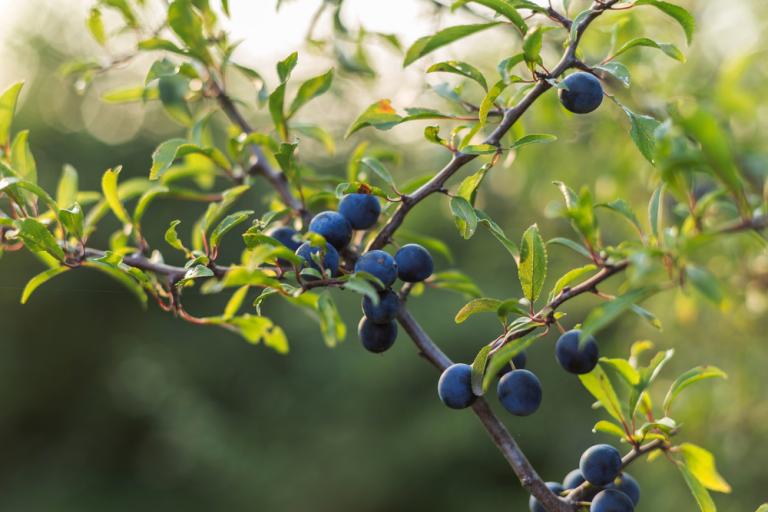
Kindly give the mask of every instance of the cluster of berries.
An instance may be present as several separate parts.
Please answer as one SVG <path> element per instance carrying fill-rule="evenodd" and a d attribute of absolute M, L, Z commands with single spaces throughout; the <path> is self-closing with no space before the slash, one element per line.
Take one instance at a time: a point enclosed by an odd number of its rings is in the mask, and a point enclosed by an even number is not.
<path fill-rule="evenodd" d="M 391 289 L 398 277 L 402 282 L 413 283 L 424 281 L 432 275 L 434 266 L 430 253 L 419 244 L 408 244 L 400 248 L 393 256 L 382 250 L 371 250 L 361 255 L 355 264 L 354 272 L 364 272 L 377 278 L 378 302 L 364 296 L 362 307 L 364 315 L 359 324 L 358 331 L 363 346 L 374 354 L 384 352 L 394 344 L 398 331 L 396 319 L 400 306 L 400 297 Z M 324 211 L 311 218 L 308 230 L 322 236 L 326 242 L 324 247 L 313 246 L 308 242 L 301 243 L 298 232 L 288 227 L 281 227 L 269 232 L 271 236 L 293 251 L 303 259 L 306 265 L 320 272 L 330 271 L 332 276 L 338 276 L 341 261 L 340 252 L 351 242 L 354 230 L 368 230 L 376 224 L 381 213 L 381 205 L 374 195 L 363 193 L 353 193 L 345 196 L 339 203 L 338 211 Z M 321 266 L 312 257 L 322 252 Z"/>
<path fill-rule="evenodd" d="M 590 502 L 590 512 L 633 512 L 640 499 L 640 488 L 638 482 L 628 473 L 622 471 L 623 464 L 620 453 L 612 446 L 603 444 L 590 447 L 582 454 L 578 468 L 568 473 L 562 483 L 556 482 L 547 482 L 547 487 L 554 493 L 559 495 L 577 488 L 589 481 L 590 487 L 579 497 L 583 501 Z M 545 508 L 540 504 L 536 498 L 531 497 L 529 501 L 529 508 L 531 512 L 546 512 Z"/>

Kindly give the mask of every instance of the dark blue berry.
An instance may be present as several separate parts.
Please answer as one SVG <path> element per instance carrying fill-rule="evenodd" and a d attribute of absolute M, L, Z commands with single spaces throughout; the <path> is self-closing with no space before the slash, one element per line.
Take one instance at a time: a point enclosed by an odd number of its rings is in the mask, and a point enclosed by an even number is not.
<path fill-rule="evenodd" d="M 615 489 L 624 493 L 630 498 L 636 507 L 640 500 L 640 488 L 638 483 L 635 478 L 628 473 L 624 472 L 620 477 L 619 481 L 609 486 L 608 489 Z"/>
<path fill-rule="evenodd" d="M 588 336 L 583 340 L 579 340 L 581 331 L 577 330 L 571 330 L 562 335 L 558 340 L 556 344 L 556 357 L 561 366 L 568 372 L 576 374 L 585 374 L 591 372 L 597 364 L 599 356 L 598 346 L 593 336 Z"/>
<path fill-rule="evenodd" d="M 398 267 L 391 255 L 381 250 L 372 250 L 362 255 L 358 260 L 355 266 L 355 272 L 366 272 L 372 275 L 378 279 L 383 283 L 384 287 L 388 287 L 393 284 L 397 277 Z"/>
<path fill-rule="evenodd" d="M 563 88 L 559 89 L 559 94 L 561 103 L 566 109 L 574 113 L 583 114 L 591 112 L 599 107 L 603 99 L 603 90 L 600 81 L 594 75 L 584 72 L 578 72 L 570 75 L 563 80 L 563 84 L 567 89 Z"/>
<path fill-rule="evenodd" d="M 631 499 L 624 493 L 613 489 L 609 489 L 599 492 L 592 501 L 590 508 L 590 512 L 634 512 L 634 505 Z"/>
<path fill-rule="evenodd" d="M 612 446 L 604 444 L 600 444 L 591 447 L 583 453 L 580 460 L 579 469 L 586 480 L 592 484 L 598 486 L 605 486 L 611 484 L 618 475 L 622 467 L 622 461 L 621 456 L 618 450 Z"/>
<path fill-rule="evenodd" d="M 297 231 L 289 227 L 279 227 L 270 231 L 268 234 L 273 238 L 292 251 L 296 251 L 302 243 L 300 235 Z"/>
<path fill-rule="evenodd" d="M 540 382 L 536 375 L 527 370 L 513 370 L 500 378 L 497 388 L 498 397 L 503 407 L 513 415 L 522 416 L 527 416 L 534 413 L 540 406 L 542 399 L 542 390 Z"/>
<path fill-rule="evenodd" d="M 330 270 L 333 275 L 338 275 L 338 269 L 340 261 L 338 252 L 336 250 L 331 244 L 325 244 L 325 253 L 323 259 L 323 266 L 325 270 Z M 321 248 L 317 247 L 312 247 L 309 242 L 305 242 L 296 250 L 296 254 L 303 259 L 308 266 L 320 272 L 322 271 L 312 258 L 312 255 L 319 253 Z"/>
<path fill-rule="evenodd" d="M 548 512 L 540 502 L 532 495 L 529 500 L 529 508 L 530 512 Z M 564 490 L 561 484 L 557 482 L 547 482 L 546 485 L 554 494 L 560 495 Z"/>
<path fill-rule="evenodd" d="M 334 211 L 326 211 L 316 215 L 310 222 L 309 227 L 309 231 L 322 235 L 328 243 L 340 250 L 347 246 L 351 239 L 352 235 L 352 228 L 346 218 Z"/>
<path fill-rule="evenodd" d="M 375 323 L 364 317 L 360 321 L 358 327 L 358 333 L 361 341 L 365 349 L 374 353 L 380 353 L 389 349 L 394 343 L 397 337 L 398 329 L 397 324 L 393 322 L 382 324 Z"/>
<path fill-rule="evenodd" d="M 433 261 L 429 252 L 423 247 L 417 244 L 408 244 L 399 249 L 395 256 L 395 260 L 398 266 L 398 275 L 401 280 L 407 282 L 420 282 L 425 280 L 433 274 Z"/>
<path fill-rule="evenodd" d="M 400 300 L 397 294 L 391 290 L 387 290 L 379 293 L 379 301 L 377 305 L 366 295 L 362 301 L 362 307 L 365 317 L 371 321 L 379 324 L 392 322 L 396 318 L 400 304 Z"/>
<path fill-rule="evenodd" d="M 471 384 L 471 368 L 468 364 L 456 363 L 447 368 L 442 374 L 438 383 L 438 394 L 443 403 L 447 406 L 454 409 L 463 409 L 473 404 L 477 397 L 472 391 Z"/>
<path fill-rule="evenodd" d="M 339 213 L 347 219 L 354 230 L 365 230 L 375 225 L 381 212 L 381 206 L 377 198 L 373 195 L 369 194 L 354 193 L 346 196 L 341 200 L 338 209 Z"/>

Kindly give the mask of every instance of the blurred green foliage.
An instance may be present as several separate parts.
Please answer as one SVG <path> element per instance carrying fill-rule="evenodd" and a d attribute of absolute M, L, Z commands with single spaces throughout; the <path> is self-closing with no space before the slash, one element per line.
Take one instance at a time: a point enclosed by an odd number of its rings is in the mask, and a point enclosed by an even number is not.
<path fill-rule="evenodd" d="M 286 510 L 412 510 L 523 509 L 525 495 L 473 416 L 446 410 L 435 397 L 436 372 L 421 362 L 405 336 L 382 358 L 365 353 L 353 336 L 335 349 L 326 349 L 316 325 L 276 302 L 266 306 L 269 315 L 286 330 L 291 342 L 290 358 L 253 346 L 224 331 L 189 325 L 152 308 L 144 313 L 129 295 L 102 276 L 86 270 L 65 274 L 39 291 L 25 308 L 17 303 L 26 280 L 42 268 L 23 253 L 5 253 L 0 268 L 0 439 L 5 448 L 0 467 L 0 510 Z M 730 380 L 694 389 L 676 405 L 688 439 L 712 448 L 735 492 L 715 498 L 722 510 L 754 510 L 765 497 L 763 460 L 768 456 L 768 401 L 762 400 L 768 354 L 764 349 L 768 304 L 768 254 L 745 235 L 727 244 L 705 247 L 708 269 L 729 286 L 729 296 L 718 309 L 692 291 L 671 291 L 644 304 L 657 314 L 666 329 L 659 334 L 638 318 L 628 317 L 599 333 L 602 355 L 625 356 L 632 342 L 651 337 L 660 349 L 678 348 L 664 380 L 702 362 L 714 364 L 728 372 Z M 515 240 L 535 221 L 546 238 L 569 235 L 568 223 L 552 215 L 560 199 L 554 180 L 591 188 L 597 202 L 623 197 L 637 207 L 648 202 L 660 172 L 645 161 L 630 140 L 626 115 L 611 103 L 585 119 L 565 114 L 551 91 L 523 119 L 520 133 L 553 133 L 560 139 L 554 144 L 531 146 L 501 161 L 485 182 L 477 201 Z M 611 87 L 623 103 L 642 113 L 663 113 L 670 98 L 706 106 L 728 130 L 729 143 L 746 178 L 758 184 L 766 179 L 766 65 L 761 57 L 767 42 L 760 31 L 747 51 L 719 44 L 718 18 L 746 8 L 754 19 L 765 19 L 768 9 L 760 0 L 743 1 L 737 6 L 688 2 L 701 27 L 683 65 L 649 49 L 627 53 L 622 60 L 632 71 L 632 88 Z M 37 61 L 36 78 L 28 83 L 16 126 L 31 130 L 40 183 L 52 190 L 65 163 L 79 168 L 82 189 L 98 189 L 102 171 L 122 163 L 124 176 L 147 176 L 154 147 L 178 131 L 154 106 L 141 118 L 138 106 L 93 106 L 94 90 L 81 97 L 57 75 L 58 66 L 73 55 L 63 55 L 52 35 L 20 31 L 14 59 L 32 53 Z M 508 420 L 509 427 L 545 480 L 560 480 L 587 446 L 607 438 L 589 431 L 599 417 L 589 409 L 590 396 L 553 362 L 554 333 L 530 351 L 529 360 L 544 384 L 544 406 L 534 418 Z M 461 268 L 476 280 L 487 296 L 504 297 L 519 293 L 515 265 L 495 240 L 483 231 L 467 242 L 458 235 L 444 200 L 433 197 L 410 215 L 406 228 L 441 238 L 453 249 L 455 263 L 438 259 L 438 269 Z M 480 345 L 497 336 L 495 322 L 477 316 L 457 327 L 451 319 L 465 301 L 453 294 L 432 290 L 411 301 L 412 312 L 453 359 L 471 361 Z M 397 133 L 366 132 L 366 139 L 398 140 L 400 165 L 387 164 L 400 181 L 437 170 L 446 160 L 439 147 L 424 144 L 420 127 L 403 126 Z M 631 469 L 645 489 L 638 511 L 669 510 L 673 504 L 692 502 L 673 467 L 657 460 Z M 360 94 L 352 77 L 323 100 L 319 110 L 339 141 L 347 126 L 374 98 Z M 166 201 L 156 203 L 143 235 L 160 242 L 171 219 L 190 227 L 200 213 L 199 205 Z M 627 34 L 645 34 L 686 46 L 677 26 L 645 10 L 639 15 L 622 14 Z M 340 143 L 336 154 L 312 162 L 319 168 L 342 174 L 356 140 Z M 131 121 L 137 127 L 130 139 L 108 144 L 90 131 Z M 550 248 L 550 282 L 573 265 L 573 254 L 562 248 Z M 188 309 L 206 314 L 222 310 L 224 299 L 198 296 L 193 289 L 187 298 Z M 608 213 L 600 217 L 605 238 L 633 235 L 630 227 Z M 578 323 L 598 299 L 586 297 L 567 306 L 566 325 Z M 337 294 L 343 317 L 353 326 L 359 314 L 358 295 Z M 491 72 L 506 50 L 485 45 L 472 61 L 487 60 L 483 70 Z M 611 33 L 597 30 L 585 41 L 584 54 L 597 56 Z M 260 183 L 239 203 L 263 212 L 265 185 Z M 63 15 L 60 29 L 81 30 L 82 20 Z M 396 91 L 397 76 L 383 82 Z M 255 122 L 270 122 L 262 109 Z M 95 239 L 106 245 L 105 228 Z"/>

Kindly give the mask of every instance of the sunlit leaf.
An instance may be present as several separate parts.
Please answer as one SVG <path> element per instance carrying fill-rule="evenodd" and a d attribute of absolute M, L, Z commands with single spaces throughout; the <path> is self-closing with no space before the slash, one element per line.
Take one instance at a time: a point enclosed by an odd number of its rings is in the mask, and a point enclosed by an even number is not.
<path fill-rule="evenodd" d="M 700 381 L 713 378 L 727 378 L 727 374 L 715 366 L 700 366 L 687 371 L 679 376 L 672 384 L 664 400 L 663 407 L 666 413 L 668 414 L 674 400 L 684 389 L 693 384 Z"/>
<path fill-rule="evenodd" d="M 404 67 L 424 56 L 441 47 L 451 43 L 457 40 L 498 25 L 500 24 L 496 22 L 480 24 L 455 26 L 444 29 L 433 35 L 423 37 L 417 40 L 406 52 L 404 63 Z"/>
<path fill-rule="evenodd" d="M 287 117 L 291 117 L 305 104 L 314 98 L 323 94 L 328 91 L 332 83 L 334 71 L 332 69 L 325 73 L 310 79 L 302 83 L 288 111 Z"/>
<path fill-rule="evenodd" d="M 539 295 L 543 286 L 547 271 L 547 254 L 545 245 L 540 235 L 537 225 L 535 224 L 526 230 L 522 237 L 520 245 L 520 257 L 518 269 L 518 277 L 525 297 L 531 302 L 535 302 Z"/>
<path fill-rule="evenodd" d="M 32 294 L 42 285 L 54 277 L 71 269 L 66 266 L 58 266 L 60 267 L 51 268 L 36 275 L 28 281 L 22 293 L 21 304 L 26 304 Z"/>
<path fill-rule="evenodd" d="M 0 147 L 9 145 L 10 141 L 11 126 L 16 109 L 18 98 L 21 90 L 24 84 L 23 82 L 18 82 L 13 84 L 0 94 Z"/>

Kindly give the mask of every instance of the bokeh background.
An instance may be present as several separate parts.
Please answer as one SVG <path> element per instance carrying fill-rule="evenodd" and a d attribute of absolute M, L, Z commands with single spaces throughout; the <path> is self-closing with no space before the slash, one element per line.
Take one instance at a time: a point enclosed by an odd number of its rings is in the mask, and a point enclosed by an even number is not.
<path fill-rule="evenodd" d="M 41 269 L 26 253 L 6 253 L 0 263 L 0 511 L 257 510 L 282 511 L 526 510 L 526 496 L 474 416 L 445 409 L 434 393 L 438 375 L 419 358 L 405 335 L 384 357 L 365 353 L 355 338 L 358 298 L 337 294 L 351 331 L 345 344 L 326 349 L 315 324 L 276 302 L 268 312 L 285 327 L 292 343 L 290 356 L 281 356 L 222 331 L 192 326 L 152 308 L 144 313 L 132 297 L 101 276 L 85 271 L 68 273 L 42 288 L 25 307 L 18 302 L 25 281 Z M 699 364 L 715 364 L 731 375 L 728 381 L 702 383 L 679 402 L 684 438 L 712 449 L 735 492 L 715 497 L 724 512 L 752 511 L 768 497 L 768 424 L 766 327 L 768 255 L 752 244 L 725 245 L 702 260 L 733 290 L 723 312 L 689 292 L 671 291 L 647 304 L 665 324 L 660 334 L 636 318 L 625 318 L 599 336 L 605 355 L 626 355 L 632 341 L 651 338 L 660 349 L 676 348 L 678 353 L 658 385 L 660 393 L 677 373 Z M 122 163 L 128 176 L 145 176 L 157 143 L 183 132 L 154 107 L 106 105 L 98 100 L 103 91 L 140 80 L 150 61 L 145 59 L 98 79 L 81 95 L 56 70 L 73 57 L 102 55 L 83 27 L 89 2 L 77 0 L 0 1 L 0 89 L 21 78 L 27 81 L 15 129 L 29 128 L 42 184 L 53 187 L 65 162 L 80 169 L 82 189 L 97 189 L 102 170 Z M 763 137 L 768 119 L 766 64 L 768 4 L 761 0 L 714 2 L 683 2 L 695 13 L 700 27 L 684 65 L 646 49 L 626 56 L 634 79 L 631 91 L 614 91 L 638 112 L 661 112 L 670 98 L 691 96 L 709 106 L 730 126 L 741 166 L 758 177 L 765 173 L 768 153 Z M 515 239 L 534 221 L 548 238 L 568 234 L 568 224 L 548 215 L 559 195 L 549 182 L 560 178 L 575 188 L 587 183 L 601 201 L 623 196 L 642 214 L 657 177 L 629 140 L 624 114 L 610 103 L 584 119 L 566 115 L 549 92 L 523 121 L 527 131 L 558 134 L 558 143 L 528 149 L 496 168 L 481 194 L 480 203 Z M 424 85 L 446 79 L 422 74 L 428 62 L 447 57 L 468 57 L 492 74 L 495 63 L 516 51 L 518 41 L 497 31 L 445 49 L 403 71 L 399 54 L 383 44 L 369 48 L 378 79 L 341 74 L 332 92 L 307 109 L 306 119 L 321 119 L 339 138 L 335 157 L 309 142 L 302 158 L 318 168 L 341 174 L 353 145 L 366 138 L 401 151 L 401 165 L 392 168 L 402 180 L 440 168 L 446 156 L 423 142 L 420 126 L 404 126 L 385 133 L 365 132 L 342 142 L 343 129 L 373 100 L 389 96 L 398 107 L 441 105 Z M 540 413 L 524 420 L 501 415 L 543 477 L 559 481 L 589 445 L 610 440 L 590 429 L 601 416 L 576 380 L 555 367 L 552 335 L 529 351 L 529 365 L 543 380 L 545 400 Z M 307 49 L 303 40 L 318 0 L 287 1 L 278 14 L 268 0 L 232 0 L 231 32 L 245 41 L 236 58 L 264 72 L 274 87 L 274 61 L 297 49 L 301 54 L 298 75 L 307 77 L 334 64 L 322 51 Z M 490 297 L 517 296 L 515 265 L 497 243 L 483 232 L 467 243 L 456 234 L 443 199 L 433 198 L 415 211 L 407 227 L 445 239 L 455 254 L 454 264 L 438 258 L 438 268 L 462 267 Z M 456 327 L 451 319 L 465 299 L 445 292 L 431 291 L 412 301 L 413 312 L 452 359 L 467 360 L 498 332 L 494 319 L 480 316 Z M 436 19 L 426 2 L 349 0 L 343 16 L 348 25 L 399 34 L 407 44 L 441 24 L 462 19 L 461 13 Z M 631 469 L 645 490 L 638 512 L 696 509 L 678 472 L 663 459 Z M 171 218 L 194 219 L 202 207 L 177 202 L 154 205 L 148 237 L 158 245 Z M 678 27 L 652 10 L 643 10 L 630 30 L 686 46 Z M 585 43 L 586 57 L 598 57 L 610 33 L 601 21 Z M 581 263 L 570 253 L 554 247 L 551 252 L 552 276 Z M 190 308 L 204 315 L 222 306 L 221 300 L 192 293 Z M 576 324 L 593 301 L 587 297 L 568 306 L 566 324 Z M 609 217 L 604 219 L 609 240 L 631 235 Z M 247 198 L 256 209 L 264 206 L 262 189 Z M 269 126 L 264 111 L 252 111 L 256 125 Z M 241 88 L 242 98 L 253 98 L 253 91 Z"/>

